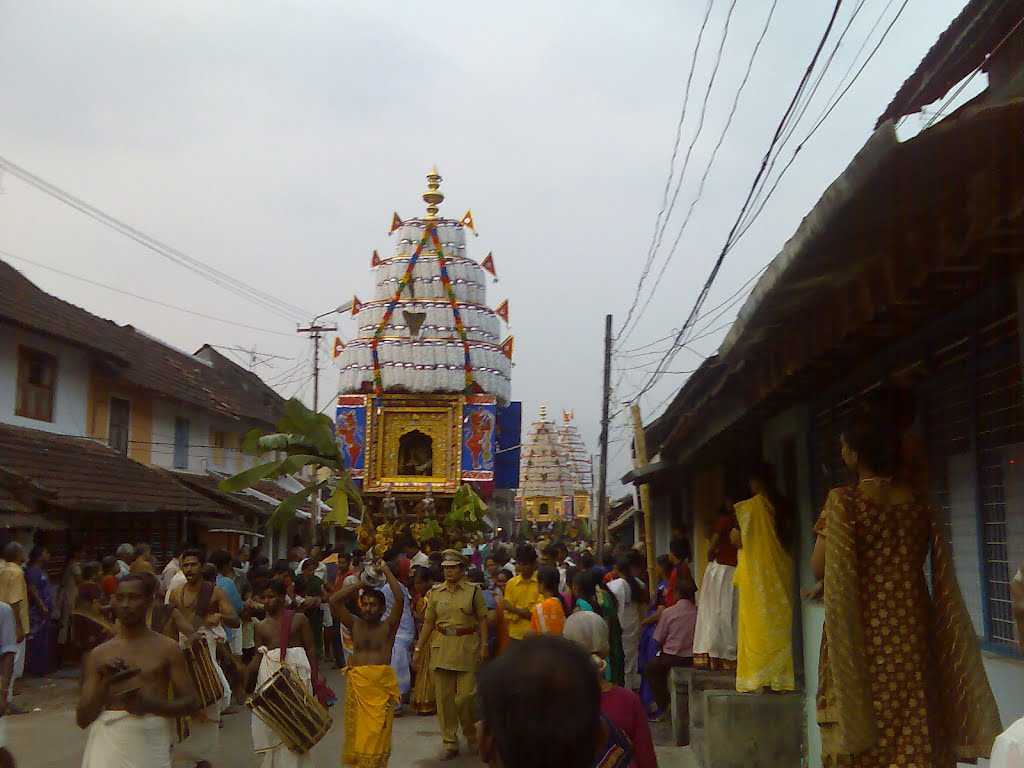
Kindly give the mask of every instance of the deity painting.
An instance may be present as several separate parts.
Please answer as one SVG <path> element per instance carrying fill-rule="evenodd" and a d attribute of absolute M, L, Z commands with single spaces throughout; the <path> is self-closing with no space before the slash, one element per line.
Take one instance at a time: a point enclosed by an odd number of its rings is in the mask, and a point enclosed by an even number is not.
<path fill-rule="evenodd" d="M 342 456 L 345 466 L 349 469 L 361 469 L 364 465 L 365 421 L 365 411 L 362 407 L 358 408 L 345 408 L 339 407 L 336 416 L 336 431 Z"/>
<path fill-rule="evenodd" d="M 469 462 L 467 467 L 464 460 L 465 469 L 488 471 L 493 469 L 494 415 L 484 408 L 467 409 L 466 419 L 467 423 L 464 433 L 464 458 L 468 452 Z"/>

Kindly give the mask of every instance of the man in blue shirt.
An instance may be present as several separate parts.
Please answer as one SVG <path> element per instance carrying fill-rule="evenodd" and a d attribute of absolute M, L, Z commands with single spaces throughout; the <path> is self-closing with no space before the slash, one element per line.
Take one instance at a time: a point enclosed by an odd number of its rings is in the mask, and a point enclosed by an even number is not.
<path fill-rule="evenodd" d="M 217 570 L 216 586 L 224 592 L 239 618 L 243 612 L 244 605 L 234 579 L 235 574 L 231 556 L 226 550 L 216 550 L 211 555 L 209 561 Z M 242 641 L 240 629 L 234 629 L 225 627 L 229 649 L 234 655 L 240 656 L 242 652 Z"/>

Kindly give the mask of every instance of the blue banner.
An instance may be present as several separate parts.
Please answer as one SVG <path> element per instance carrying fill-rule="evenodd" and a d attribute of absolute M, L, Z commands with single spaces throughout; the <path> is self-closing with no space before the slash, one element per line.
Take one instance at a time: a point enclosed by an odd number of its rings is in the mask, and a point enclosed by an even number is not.
<path fill-rule="evenodd" d="M 522 423 L 522 402 L 514 401 L 505 407 L 497 409 L 497 420 L 496 435 L 497 453 L 494 466 L 495 487 L 501 489 L 516 489 L 519 484 Z"/>

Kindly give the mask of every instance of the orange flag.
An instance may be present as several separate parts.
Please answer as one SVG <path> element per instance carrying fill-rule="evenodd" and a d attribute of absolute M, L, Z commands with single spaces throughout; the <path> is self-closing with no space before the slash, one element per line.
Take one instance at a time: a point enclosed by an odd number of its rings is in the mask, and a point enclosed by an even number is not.
<path fill-rule="evenodd" d="M 490 251 L 481 263 L 481 267 L 489 273 L 496 279 L 497 278 L 496 273 L 493 255 Z"/>
<path fill-rule="evenodd" d="M 345 345 L 339 337 L 336 337 L 334 341 L 333 348 L 332 356 L 336 358 L 340 355 L 345 348 Z"/>
<path fill-rule="evenodd" d="M 395 232 L 399 228 L 401 227 L 403 223 L 397 212 L 394 212 L 392 221 L 390 229 L 388 233 L 389 235 Z"/>
<path fill-rule="evenodd" d="M 477 234 L 471 210 L 467 210 L 467 211 L 460 221 L 460 224 L 471 231 L 476 235 Z"/>
<path fill-rule="evenodd" d="M 371 267 L 376 267 L 381 265 L 382 261 L 379 256 L 378 251 L 375 249 L 373 252 L 371 262 Z"/>
<path fill-rule="evenodd" d="M 362 307 L 362 303 L 357 296 L 353 296 L 352 306 L 351 311 L 351 315 L 354 316 L 358 314 Z"/>
<path fill-rule="evenodd" d="M 507 323 L 509 322 L 509 303 L 507 299 L 501 302 L 495 310 L 496 315 L 497 315 Z"/>
<path fill-rule="evenodd" d="M 510 336 L 501 344 L 501 351 L 507 358 L 511 360 L 513 356 L 514 341 L 514 337 Z"/>

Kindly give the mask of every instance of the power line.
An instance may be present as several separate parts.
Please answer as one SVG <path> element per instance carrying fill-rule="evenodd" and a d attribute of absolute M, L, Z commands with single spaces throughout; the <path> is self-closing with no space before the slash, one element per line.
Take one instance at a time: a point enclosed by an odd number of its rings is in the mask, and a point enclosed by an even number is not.
<path fill-rule="evenodd" d="M 708 0 L 703 19 L 699 29 L 684 90 L 684 98 L 677 125 L 673 148 L 670 159 L 669 170 L 666 180 L 661 207 L 657 213 L 655 226 L 645 263 L 623 326 L 622 331 L 627 328 L 639 301 L 641 290 L 654 260 L 656 250 L 655 245 L 657 241 L 662 218 L 668 202 L 668 197 L 675 171 L 674 167 L 678 152 L 693 79 L 704 33 L 710 17 L 714 0 Z"/>
<path fill-rule="evenodd" d="M 246 299 L 282 316 L 292 319 L 308 317 L 310 313 L 296 306 L 246 284 L 236 278 L 184 253 L 121 221 L 59 187 L 0 156 L 0 168 L 102 224 L 134 240 L 146 248 L 242 298 Z"/>
<path fill-rule="evenodd" d="M 744 75 L 737 89 L 725 124 L 713 149 L 700 181 L 695 195 L 689 206 L 683 221 L 675 237 L 669 252 L 662 264 L 654 283 L 627 337 L 635 330 L 654 296 L 676 252 L 683 234 L 692 218 L 693 213 L 703 194 L 710 173 L 737 111 L 740 99 L 750 77 L 757 55 L 769 29 L 778 1 L 773 0 L 748 62 Z"/>
<path fill-rule="evenodd" d="M 156 305 L 210 320 L 264 333 L 292 337 L 293 334 L 254 326 L 200 312 L 136 294 L 135 293 L 68 272 L 58 268 L 2 250 L 0 250 L 0 256 L 27 263 L 69 278 Z"/>
<path fill-rule="evenodd" d="M 653 387 L 659 377 L 659 372 L 672 358 L 681 345 L 683 338 L 697 317 L 720 269 L 759 183 L 765 172 L 774 149 L 803 89 L 807 83 L 834 25 L 843 0 L 836 0 L 831 16 L 812 58 L 784 114 L 777 127 L 746 198 L 708 277 L 705 282 L 685 322 L 677 335 L 672 349 L 663 358 L 656 371 L 630 402 L 634 402 Z"/>
<path fill-rule="evenodd" d="M 1024 23 L 1024 17 L 1022 17 L 990 52 L 986 54 L 983 60 L 964 80 L 960 85 L 942 104 L 925 126 L 923 130 L 925 130 L 935 123 L 942 115 L 945 110 L 952 102 L 984 67 L 993 55 L 998 52 L 1009 39 Z"/>
<path fill-rule="evenodd" d="M 792 155 L 772 184 L 766 196 L 759 204 L 736 238 L 737 242 L 743 237 L 760 215 L 768 201 L 772 196 L 786 173 L 796 160 L 797 155 L 827 119 L 841 100 L 855 83 L 880 48 L 909 3 L 909 0 L 904 1 L 876 44 L 853 78 L 840 93 L 838 97 L 830 104 L 809 132 L 794 150 Z"/>

